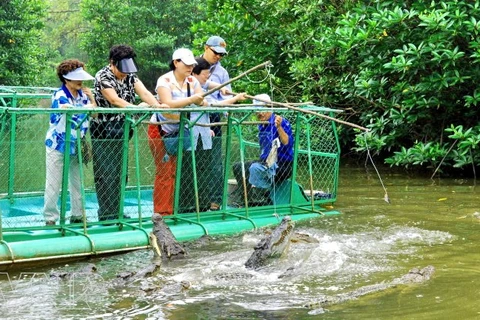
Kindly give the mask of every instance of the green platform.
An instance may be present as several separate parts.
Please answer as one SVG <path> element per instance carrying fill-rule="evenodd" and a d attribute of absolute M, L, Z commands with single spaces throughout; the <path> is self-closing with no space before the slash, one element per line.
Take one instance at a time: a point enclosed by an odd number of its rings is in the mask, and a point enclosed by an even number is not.
<path fill-rule="evenodd" d="M 33 227 L 23 226 L 19 223 L 16 227 L 3 231 L 3 238 L 0 242 L 0 266 L 11 266 L 15 264 L 45 260 L 66 259 L 115 253 L 145 248 L 149 248 L 149 234 L 152 229 L 152 223 L 149 217 L 136 217 L 128 220 L 104 223 L 94 221 L 95 210 L 90 209 L 87 215 L 92 222 L 88 222 L 88 228 L 84 229 L 82 224 L 46 227 Z M 293 207 L 283 204 L 247 208 L 227 208 L 226 212 L 210 212 L 179 214 L 165 218 L 175 237 L 180 241 L 187 241 L 196 239 L 204 235 L 232 235 L 264 227 L 278 225 L 283 215 L 290 215 L 294 221 L 306 220 L 340 213 L 334 210 L 327 210 L 321 207 L 315 208 L 316 212 L 312 211 L 311 203 L 307 201 L 307 197 L 298 190 L 297 195 L 304 199 L 303 204 Z M 6 200 L 0 200 L 4 222 L 9 221 L 11 225 L 16 220 L 25 221 L 25 212 L 17 209 L 19 205 L 25 208 L 34 207 L 41 199 L 36 197 L 18 199 L 15 205 L 9 205 Z M 40 212 L 31 212 L 28 221 L 34 221 L 41 218 Z M 142 198 L 151 199 L 151 191 L 145 189 L 142 193 Z M 90 201 L 96 201 L 94 194 L 86 198 Z M 94 208 L 94 203 L 87 203 L 87 208 Z M 281 203 L 286 201 L 278 198 Z M 129 196 L 135 195 L 130 191 Z M 125 203 L 129 203 L 128 196 Z"/>
<path fill-rule="evenodd" d="M 70 108 L 54 109 L 50 107 L 53 88 L 0 86 L 0 268 L 8 268 L 13 266 L 117 253 L 149 247 L 149 234 L 152 229 L 151 217 L 153 210 L 152 191 L 156 169 L 151 150 L 148 129 L 151 124 L 150 119 L 159 109 L 131 106 L 124 108 Z M 331 208 L 337 199 L 340 152 L 336 124 L 332 119 L 341 111 L 319 106 L 296 104 L 296 108 L 256 106 L 201 107 L 195 110 L 198 114 L 219 113 L 225 115 L 221 122 L 213 124 L 222 128 L 222 143 L 221 158 L 223 177 L 206 181 L 193 175 L 193 186 L 196 203 L 200 203 L 200 190 L 216 187 L 221 189 L 221 194 L 212 195 L 221 206 L 219 211 L 203 212 L 199 204 L 194 208 L 180 208 L 183 157 L 188 156 L 195 169 L 196 154 L 188 150 L 177 157 L 174 191 L 173 214 L 165 219 L 178 241 L 189 241 L 205 235 L 231 235 L 278 224 L 283 216 L 288 215 L 295 221 L 306 220 L 339 213 Z M 43 195 L 45 188 L 45 137 L 51 113 L 61 113 L 66 123 L 73 124 L 73 114 L 85 114 L 87 120 L 101 113 L 125 115 L 124 130 L 133 134 L 123 136 L 122 160 L 120 172 L 122 182 L 118 189 L 120 198 L 119 219 L 99 222 L 97 217 L 98 205 L 92 164 L 79 167 L 86 223 L 69 225 L 70 211 L 68 188 L 68 169 L 63 172 L 61 195 L 59 201 L 60 218 L 55 226 L 46 226 L 43 214 Z M 276 184 L 264 206 L 249 207 L 244 198 L 243 208 L 231 207 L 235 202 L 230 196 L 234 174 L 232 168 L 235 164 L 258 159 L 260 152 L 258 141 L 258 126 L 263 124 L 256 116 L 259 111 L 274 113 L 288 119 L 292 127 L 294 143 L 291 180 Z M 162 112 L 177 112 L 181 114 L 179 127 L 212 126 L 187 117 L 187 109 L 163 109 Z M 65 138 L 67 151 L 72 142 L 70 130 L 66 130 Z M 77 160 L 82 163 L 81 147 L 76 145 Z M 64 157 L 63 168 L 70 167 L 70 157 Z M 79 136 L 79 123 L 74 123 Z"/>

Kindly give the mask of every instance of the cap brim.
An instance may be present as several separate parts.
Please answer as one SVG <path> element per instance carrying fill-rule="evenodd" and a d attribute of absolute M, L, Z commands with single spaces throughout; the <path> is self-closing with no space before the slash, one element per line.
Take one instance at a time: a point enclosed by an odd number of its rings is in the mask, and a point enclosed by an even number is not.
<path fill-rule="evenodd" d="M 185 58 L 181 58 L 181 61 L 186 65 L 195 65 L 197 64 L 197 60 L 196 62 L 195 58 L 191 57 L 183 57 Z"/>
<path fill-rule="evenodd" d="M 225 48 L 220 46 L 213 46 L 211 47 L 215 52 L 219 53 L 222 53 L 227 54 L 227 52 Z"/>
<path fill-rule="evenodd" d="M 73 71 L 68 73 L 68 74 L 63 76 L 65 79 L 73 81 L 79 81 L 94 80 L 94 77 L 82 69 L 78 69 Z"/>
<path fill-rule="evenodd" d="M 134 73 L 138 72 L 138 69 L 135 62 L 132 58 L 127 58 L 129 59 L 123 59 L 119 61 L 118 61 L 116 65 L 119 71 L 123 73 Z"/>

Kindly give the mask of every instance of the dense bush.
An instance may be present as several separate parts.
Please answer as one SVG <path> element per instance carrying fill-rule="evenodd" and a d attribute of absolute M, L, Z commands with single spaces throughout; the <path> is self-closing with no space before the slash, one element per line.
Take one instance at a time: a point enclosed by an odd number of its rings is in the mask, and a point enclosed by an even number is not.
<path fill-rule="evenodd" d="M 93 73 L 107 63 L 108 51 L 112 44 L 124 43 L 132 45 L 137 51 L 141 78 L 151 90 L 158 76 L 166 71 L 173 49 L 182 46 L 190 47 L 197 54 L 201 53 L 206 39 L 211 35 L 220 35 L 227 40 L 229 55 L 221 61 L 233 77 L 250 68 L 268 60 L 272 61 L 273 67 L 253 74 L 236 82 L 233 88 L 253 94 L 267 92 L 277 101 L 312 101 L 319 105 L 343 109 L 342 118 L 371 129 L 366 135 L 345 126 L 339 126 L 343 151 L 354 151 L 360 156 L 368 148 L 388 164 L 405 167 L 433 168 L 467 168 L 480 163 L 480 153 L 477 147 L 480 136 L 479 112 L 480 90 L 478 86 L 480 74 L 480 4 L 476 1 L 412 1 L 300 0 L 208 0 L 204 2 L 197 0 L 158 1 L 148 0 L 72 0 L 56 2 L 52 0 L 14 0 L 1 3 L 0 64 L 0 81 L 9 84 L 36 84 L 37 70 L 46 64 L 39 57 L 44 49 L 37 47 L 45 1 L 62 10 L 80 7 L 81 20 L 63 18 L 48 26 L 47 33 L 52 39 L 47 60 L 59 60 L 70 55 L 88 59 L 89 70 Z M 73 42 L 81 41 L 82 50 L 76 50 L 71 40 L 72 34 L 80 30 Z"/>
<path fill-rule="evenodd" d="M 42 18 L 45 13 L 45 5 L 43 0 L 9 0 L 0 2 L 0 85 L 31 85 L 39 82 L 38 76 L 39 72 L 43 67 L 42 63 L 44 54 L 39 45 L 43 27 Z"/>
<path fill-rule="evenodd" d="M 190 24 L 205 17 L 199 0 L 169 0 L 165 1 L 139 0 L 126 1 L 120 0 L 83 0 L 81 6 L 84 18 L 88 23 L 89 27 L 82 36 L 82 47 L 89 55 L 89 64 L 97 70 L 108 64 L 108 55 L 110 47 L 115 44 L 127 44 L 132 46 L 138 55 L 137 62 L 139 66 L 139 76 L 148 88 L 153 91 L 157 78 L 168 70 L 168 65 L 174 49 L 182 46 L 191 47 L 192 37 L 190 30 Z"/>
<path fill-rule="evenodd" d="M 344 95 L 346 102 L 351 104 L 358 116 L 358 121 L 372 130 L 367 139 L 369 146 L 387 156 L 386 162 L 395 165 L 436 167 L 444 160 L 443 165 L 461 167 L 472 162 L 471 156 L 478 157 L 471 149 L 475 149 L 475 144 L 458 143 L 449 151 L 456 139 L 473 139 L 478 141 L 478 117 L 477 106 L 479 95 L 477 91 L 479 78 L 478 39 L 477 21 L 475 17 L 480 18 L 480 10 L 477 3 L 451 1 L 434 3 L 414 2 L 410 3 L 384 2 L 375 6 L 357 7 L 339 20 L 335 33 L 348 36 L 335 39 L 331 48 L 338 45 L 340 54 L 326 59 L 347 60 L 349 67 L 341 73 L 335 91 Z M 358 150 L 365 150 L 365 138 L 357 137 Z M 463 127 L 472 128 L 463 135 L 454 134 Z"/>
<path fill-rule="evenodd" d="M 208 7 L 213 13 L 209 20 L 196 24 L 195 30 L 214 32 L 218 29 L 224 35 L 236 35 L 229 39 L 234 47 L 233 56 L 228 58 L 226 65 L 233 70 L 245 64 L 251 65 L 270 58 L 275 64 L 276 88 L 285 99 L 313 100 L 317 104 L 344 109 L 344 117 L 370 129 L 367 135 L 357 133 L 344 127 L 341 134 L 343 146 L 362 152 L 368 148 L 380 155 L 391 165 L 437 167 L 443 159 L 442 168 L 479 164 L 480 154 L 477 147 L 480 136 L 478 105 L 480 99 L 479 80 L 480 45 L 478 35 L 480 24 L 479 2 L 461 1 L 389 1 L 375 2 L 303 0 L 299 1 L 221 1 L 209 0 Z M 209 25 L 210 20 L 219 21 L 215 26 Z"/>

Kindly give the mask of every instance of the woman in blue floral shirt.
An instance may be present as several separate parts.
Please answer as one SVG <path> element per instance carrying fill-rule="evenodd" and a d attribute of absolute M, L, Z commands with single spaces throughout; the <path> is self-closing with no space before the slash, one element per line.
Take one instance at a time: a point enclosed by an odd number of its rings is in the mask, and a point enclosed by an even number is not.
<path fill-rule="evenodd" d="M 76 114 L 72 115 L 72 119 L 76 124 L 71 123 L 67 126 L 67 118 L 65 113 L 50 113 L 50 126 L 47 132 L 45 141 L 46 147 L 46 182 L 44 200 L 44 214 L 46 225 L 55 225 L 59 217 L 59 210 L 57 204 L 61 190 L 64 161 L 64 154 L 70 155 L 70 163 L 68 175 L 69 179 L 69 188 L 71 200 L 71 215 L 70 222 L 75 223 L 82 222 L 82 218 L 83 206 L 81 196 L 81 189 L 79 169 L 79 162 L 76 145 L 85 135 L 88 129 L 88 120 L 84 121 L 86 114 Z M 95 103 L 91 90 L 82 86 L 84 80 L 93 80 L 94 78 L 84 70 L 84 63 L 75 59 L 70 59 L 62 62 L 57 68 L 57 75 L 62 83 L 61 87 L 53 93 L 51 107 L 55 109 L 68 108 L 93 107 Z M 67 128 L 71 131 L 71 141 L 69 150 L 66 150 L 67 146 L 66 141 L 66 132 Z M 80 132 L 81 137 L 77 136 L 76 123 L 81 123 Z"/>

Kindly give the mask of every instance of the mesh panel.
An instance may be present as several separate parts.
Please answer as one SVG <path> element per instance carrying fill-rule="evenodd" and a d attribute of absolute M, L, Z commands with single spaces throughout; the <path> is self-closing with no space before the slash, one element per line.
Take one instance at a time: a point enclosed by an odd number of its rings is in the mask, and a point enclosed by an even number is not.
<path fill-rule="evenodd" d="M 189 213 L 210 214 L 214 211 L 245 213 L 245 208 L 281 207 L 316 207 L 336 201 L 339 150 L 332 122 L 321 118 L 280 110 L 275 111 L 291 123 L 295 140 L 295 157 L 288 175 L 280 181 L 273 175 L 271 188 L 260 188 L 249 183 L 250 166 L 255 162 L 262 164 L 258 142 L 258 122 L 252 111 L 236 112 L 233 108 L 229 115 L 234 124 L 228 129 L 225 122 L 221 125 L 223 134 L 206 140 L 199 139 L 195 150 L 182 150 L 176 153 L 167 152 L 166 146 L 167 138 L 179 142 L 178 138 L 168 138 L 159 126 L 148 121 L 154 110 L 140 111 L 123 110 L 121 121 L 113 125 L 94 123 L 91 118 L 87 140 L 92 148 L 93 159 L 86 166 L 77 152 L 69 157 L 68 164 L 62 153 L 49 153 L 45 146 L 45 136 L 49 127 L 50 107 L 49 89 L 43 89 L 37 96 L 16 99 L 15 105 L 21 108 L 0 113 L 0 206 L 2 217 L 2 228 L 43 227 L 48 219 L 54 219 L 57 224 L 75 222 L 85 213 L 88 222 L 148 218 L 155 212 L 165 215 Z M 56 195 L 55 188 L 46 188 L 47 163 L 56 174 L 48 174 L 49 179 L 58 186 Z M 62 185 L 64 173 L 60 168 L 67 165 L 69 169 L 65 173 L 71 182 Z M 46 197 L 52 196 L 55 200 L 58 194 L 58 200 L 47 209 Z M 3 97 L 3 107 L 11 107 L 13 99 Z M 113 110 L 112 116 L 121 114 L 121 110 Z M 194 143 L 191 128 L 188 140 Z M 62 192 L 62 186 L 67 186 L 66 191 Z M 72 116 L 73 112 L 63 112 Z M 199 122 L 199 126 L 208 127 Z M 107 111 L 98 109 L 100 113 Z"/>
<path fill-rule="evenodd" d="M 249 166 L 254 162 L 259 162 L 258 129 L 258 124 L 244 124 L 236 127 L 236 133 L 232 140 L 231 162 L 234 169 L 230 171 L 231 195 L 230 203 L 238 207 L 273 205 L 301 205 L 312 200 L 317 203 L 333 202 L 336 198 L 336 190 L 338 170 L 338 148 L 331 122 L 327 120 L 307 117 L 296 115 L 290 112 L 275 112 L 288 120 L 292 125 L 294 138 L 298 140 L 296 149 L 298 154 L 292 165 L 294 173 L 285 180 L 278 182 L 273 178 L 274 182 L 269 190 L 252 187 L 249 181 Z M 245 178 L 240 170 L 243 162 Z M 308 141 L 310 135 L 310 154 Z M 298 129 L 299 133 L 295 134 Z"/>

